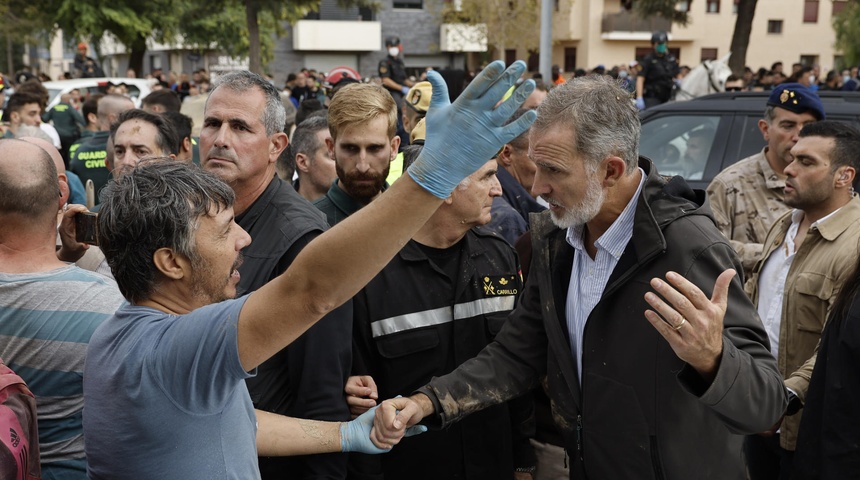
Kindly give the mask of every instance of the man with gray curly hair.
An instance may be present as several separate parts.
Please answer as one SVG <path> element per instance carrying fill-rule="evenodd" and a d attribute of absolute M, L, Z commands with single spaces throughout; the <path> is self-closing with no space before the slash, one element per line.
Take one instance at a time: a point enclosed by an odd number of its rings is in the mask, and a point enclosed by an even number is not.
<path fill-rule="evenodd" d="M 241 276 L 237 289 L 240 296 L 254 291 L 285 271 L 304 247 L 328 228 L 325 217 L 276 174 L 276 161 L 288 144 L 287 135 L 283 132 L 286 116 L 278 91 L 266 79 L 247 71 L 230 72 L 218 78 L 207 101 L 200 138 L 200 150 L 203 169 L 213 173 L 230 186 L 235 194 L 235 221 L 255 240 L 242 250 L 245 260 L 238 270 Z M 342 392 L 350 371 L 352 354 L 351 345 L 352 302 L 348 302 L 324 317 L 297 340 L 261 365 L 256 376 L 246 380 L 255 408 L 279 414 L 319 420 L 340 421 L 349 420 L 350 413 Z M 346 478 L 346 455 L 340 452 L 320 455 L 286 458 L 260 457 L 261 478 L 277 478 L 285 471 L 291 472 L 291 478 Z"/>

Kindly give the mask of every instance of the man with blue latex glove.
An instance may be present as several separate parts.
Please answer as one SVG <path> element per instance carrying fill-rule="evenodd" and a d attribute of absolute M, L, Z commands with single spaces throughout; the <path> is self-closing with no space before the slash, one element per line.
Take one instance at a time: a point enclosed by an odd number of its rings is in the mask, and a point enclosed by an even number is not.
<path fill-rule="evenodd" d="M 356 439 L 357 423 L 342 430 L 349 441 L 337 443 L 339 423 L 311 422 L 254 410 L 244 379 L 256 375 L 256 367 L 289 344 L 327 313 L 351 298 L 380 271 L 421 228 L 460 181 L 480 167 L 506 143 L 526 129 L 536 117 L 532 111 L 507 126 L 503 124 L 532 91 L 534 83 L 527 80 L 506 102 L 494 107 L 526 68 L 521 61 L 505 70 L 501 61 L 489 65 L 451 105 L 443 79 L 434 72 L 429 75 L 434 91 L 426 127 L 434 134 L 409 172 L 372 203 L 309 243 L 284 273 L 248 295 L 233 300 L 239 280 L 240 252 L 252 239 L 234 220 L 234 191 L 216 176 L 179 162 L 144 161 L 105 189 L 99 220 L 99 242 L 124 297 L 130 302 L 98 328 L 90 342 L 84 378 L 86 452 L 90 479 L 204 478 L 259 479 L 257 456 L 290 455 L 339 451 L 343 447 L 366 448 Z M 227 105 L 221 116 L 204 120 L 210 128 L 219 128 L 216 146 L 245 141 L 246 129 L 265 128 L 262 113 L 246 109 L 239 103 Z M 225 170 L 236 169 L 236 160 L 224 156 L 218 165 Z M 371 429 L 370 440 L 383 450 L 400 441 L 378 441 Z"/>

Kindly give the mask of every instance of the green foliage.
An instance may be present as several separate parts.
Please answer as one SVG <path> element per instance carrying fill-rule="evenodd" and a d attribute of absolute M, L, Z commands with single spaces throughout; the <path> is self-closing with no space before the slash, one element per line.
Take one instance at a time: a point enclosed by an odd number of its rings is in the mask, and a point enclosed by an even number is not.
<path fill-rule="evenodd" d="M 0 17 L 4 18 L 0 26 L 3 37 L 8 37 L 17 43 L 29 42 L 48 45 L 48 33 L 54 30 L 54 23 L 53 16 L 50 11 L 31 1 L 25 0 L 0 0 Z"/>
<path fill-rule="evenodd" d="M 319 8 L 319 0 L 48 0 L 0 0 L 0 12 L 5 20 L 0 27 L 0 31 L 18 41 L 44 42 L 45 34 L 61 27 L 67 39 L 75 41 L 83 39 L 98 40 L 106 33 L 110 33 L 131 52 L 142 56 L 148 38 L 167 44 L 184 43 L 200 50 L 220 49 L 233 56 L 244 56 L 253 52 L 251 42 L 258 41 L 260 56 L 265 61 L 272 59 L 274 48 L 274 39 L 284 35 L 283 22 L 293 23 Z M 377 9 L 381 6 L 378 0 L 337 0 L 342 7 L 355 6 Z M 257 20 L 251 33 L 248 27 L 249 6 L 257 12 Z"/>
<path fill-rule="evenodd" d="M 166 0 L 134 0 L 119 2 L 111 0 L 48 0 L 55 5 L 52 11 L 56 12 L 55 22 L 64 32 L 66 36 L 97 39 L 107 32 L 115 36 L 117 40 L 128 47 L 140 42 L 150 36 L 160 41 L 164 40 L 164 33 L 169 30 L 170 22 L 176 19 L 169 14 L 173 11 L 173 2 Z"/>
<path fill-rule="evenodd" d="M 837 48 L 842 51 L 844 65 L 856 65 L 860 64 L 860 1 L 854 0 L 849 0 L 843 11 L 833 18 L 833 25 L 836 35 L 836 39 L 835 43 Z"/>
<path fill-rule="evenodd" d="M 462 0 L 460 10 L 455 9 L 450 3 L 441 12 L 442 23 L 486 24 L 488 44 L 495 48 L 499 54 L 503 54 L 504 50 L 514 48 L 527 51 L 536 50 L 539 45 L 540 21 L 540 0 Z"/>

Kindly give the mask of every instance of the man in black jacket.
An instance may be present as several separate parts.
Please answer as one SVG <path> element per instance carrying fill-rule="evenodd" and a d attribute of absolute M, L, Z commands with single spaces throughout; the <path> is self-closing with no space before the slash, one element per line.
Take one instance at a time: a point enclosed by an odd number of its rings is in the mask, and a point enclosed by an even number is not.
<path fill-rule="evenodd" d="M 450 374 L 433 380 L 411 397 L 385 401 L 377 411 L 377 436 L 384 437 L 435 412 L 443 425 L 530 390 L 545 376 L 555 418 L 571 458 L 570 478 L 744 478 L 740 435 L 769 428 L 784 412 L 787 396 L 757 313 L 731 269 L 741 269 L 737 256 L 715 226 L 703 193 L 691 190 L 682 179 L 664 180 L 649 160 L 638 157 L 640 121 L 625 91 L 609 79 L 583 76 L 553 90 L 541 105 L 530 135 L 531 154 L 537 166 L 533 190 L 550 204 L 550 212 L 532 216 L 533 259 L 530 274 L 518 306 L 492 344 Z M 704 296 L 714 284 L 712 300 Z M 661 301 L 653 289 L 677 308 Z M 653 278 L 665 274 L 668 282 Z"/>
<path fill-rule="evenodd" d="M 409 392 L 423 385 L 433 377 L 448 373 L 484 348 L 502 327 L 508 315 L 515 307 L 522 285 L 516 253 L 502 238 L 480 227 L 490 221 L 493 199 L 501 195 L 501 187 L 496 177 L 497 163 L 494 158 L 460 183 L 448 199 L 395 257 L 354 299 L 355 373 L 371 376 L 382 399 Z M 516 472 L 523 474 L 534 469 L 535 459 L 528 438 L 532 435 L 531 398 L 526 397 L 491 407 L 448 429 L 426 433 L 422 438 L 401 445 L 384 458 L 365 455 L 355 458 L 350 479 L 490 479 L 513 478 Z M 404 151 L 407 156 L 417 156 L 422 146 L 414 145 Z M 446 460 L 427 463 L 422 461 L 427 455 Z M 413 467 L 423 464 L 419 472 Z"/>
<path fill-rule="evenodd" d="M 260 76 L 244 71 L 230 73 L 220 78 L 209 97 L 200 138 L 200 149 L 203 168 L 217 175 L 232 187 L 236 195 L 235 210 L 237 223 L 252 236 L 253 242 L 242 251 L 245 260 L 238 269 L 241 276 L 237 289 L 240 296 L 253 291 L 284 272 L 306 245 L 328 228 L 324 216 L 275 174 L 275 161 L 289 142 L 284 131 L 285 113 L 278 91 Z M 351 418 L 342 392 L 351 366 L 352 302 L 348 302 L 323 318 L 298 339 L 258 367 L 257 376 L 246 381 L 255 408 L 284 415 L 320 420 L 341 421 Z M 346 474 L 346 453 L 328 454 L 286 458 L 260 457 L 260 467 L 262 478 L 344 478 Z"/>

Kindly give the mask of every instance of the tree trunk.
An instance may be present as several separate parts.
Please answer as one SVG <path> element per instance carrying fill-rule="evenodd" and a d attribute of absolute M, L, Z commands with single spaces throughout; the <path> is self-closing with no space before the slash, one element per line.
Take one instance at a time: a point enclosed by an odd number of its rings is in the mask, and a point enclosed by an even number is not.
<path fill-rule="evenodd" d="M 733 34 L 730 48 L 731 54 L 729 61 L 729 65 L 733 73 L 739 77 L 743 75 L 746 62 L 746 57 L 757 0 L 739 0 L 735 29 Z"/>
<path fill-rule="evenodd" d="M 138 37 L 129 47 L 130 52 L 129 59 L 129 68 L 134 69 L 139 78 L 143 78 L 144 74 L 144 58 L 147 47 L 145 37 Z M 125 72 L 114 72 L 115 76 L 125 76 Z"/>
<path fill-rule="evenodd" d="M 245 0 L 246 12 L 246 19 L 249 38 L 249 71 L 262 75 L 261 49 L 259 25 L 258 22 L 258 6 L 255 0 Z"/>
<path fill-rule="evenodd" d="M 12 76 L 14 74 L 13 53 L 13 49 L 11 35 L 7 30 L 6 35 L 6 49 L 7 69 L 8 75 Z"/>

